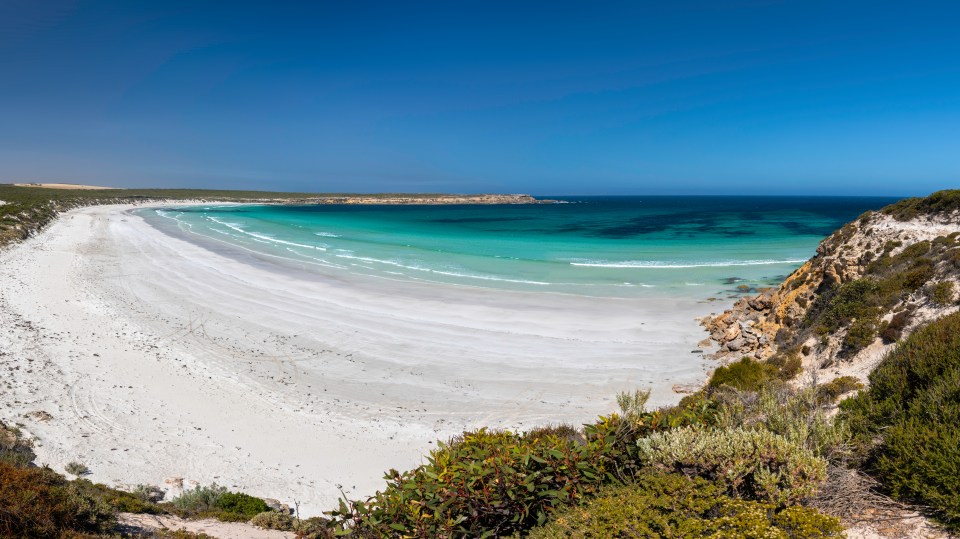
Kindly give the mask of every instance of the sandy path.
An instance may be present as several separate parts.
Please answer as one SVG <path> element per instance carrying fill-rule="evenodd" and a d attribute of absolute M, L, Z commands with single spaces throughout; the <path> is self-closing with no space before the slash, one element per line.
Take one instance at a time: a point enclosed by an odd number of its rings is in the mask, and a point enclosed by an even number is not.
<path fill-rule="evenodd" d="M 70 211 L 42 234 L 0 253 L 0 392 L 0 417 L 19 421 L 39 437 L 38 460 L 60 468 L 77 459 L 91 467 L 93 480 L 119 485 L 219 483 L 265 497 L 301 502 L 301 513 L 310 516 L 332 506 L 340 487 L 351 496 L 370 493 L 381 485 L 382 470 L 415 466 L 436 440 L 481 425 L 512 427 L 559 421 L 583 422 L 612 409 L 616 391 L 652 386 L 656 404 L 679 400 L 670 386 L 701 381 L 707 367 L 700 355 L 689 353 L 704 335 L 693 319 L 710 311 L 710 305 L 669 300 L 622 300 L 404 283 L 374 279 L 348 281 L 246 259 L 242 253 L 206 248 L 163 233 L 119 205 Z M 45 421 L 29 414 L 38 410 L 53 416 Z"/>

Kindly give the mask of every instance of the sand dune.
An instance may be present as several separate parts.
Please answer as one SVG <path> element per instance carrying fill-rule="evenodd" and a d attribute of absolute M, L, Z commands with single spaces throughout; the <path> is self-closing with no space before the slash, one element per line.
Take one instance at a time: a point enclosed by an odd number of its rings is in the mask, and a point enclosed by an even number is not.
<path fill-rule="evenodd" d="M 60 468 L 73 459 L 89 465 L 94 480 L 118 485 L 159 484 L 172 488 L 214 482 L 262 496 L 299 502 L 306 516 L 329 508 L 341 489 L 352 496 L 371 493 L 382 484 L 383 470 L 415 466 L 438 439 L 481 424 L 512 428 L 557 421 L 583 422 L 612 409 L 616 391 L 652 386 L 654 403 L 674 402 L 673 384 L 699 383 L 708 368 L 700 354 L 689 353 L 704 336 L 694 319 L 711 308 L 693 301 L 590 298 L 557 294 L 511 292 L 365 278 L 347 279 L 276 265 L 216 244 L 200 245 L 149 226 L 126 206 L 102 206 L 70 211 L 42 234 L 0 253 L 0 359 L 6 370 L 2 417 L 24 423 L 38 438 L 38 460 Z"/>

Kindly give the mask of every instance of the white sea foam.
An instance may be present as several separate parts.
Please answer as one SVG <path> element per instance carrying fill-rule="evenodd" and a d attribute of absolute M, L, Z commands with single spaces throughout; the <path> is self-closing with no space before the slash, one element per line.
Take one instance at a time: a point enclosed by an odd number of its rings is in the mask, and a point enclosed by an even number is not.
<path fill-rule="evenodd" d="M 337 234 L 329 232 L 325 232 L 321 231 L 322 232 L 316 232 L 315 235 L 323 237 L 327 237 L 336 238 L 342 237 L 338 234 Z"/>

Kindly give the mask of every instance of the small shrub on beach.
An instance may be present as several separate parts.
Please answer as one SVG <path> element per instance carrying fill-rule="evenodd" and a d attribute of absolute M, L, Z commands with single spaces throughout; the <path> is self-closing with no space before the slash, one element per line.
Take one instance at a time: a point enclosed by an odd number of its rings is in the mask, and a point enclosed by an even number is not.
<path fill-rule="evenodd" d="M 813 539 L 842 538 L 842 529 L 837 519 L 823 515 L 812 509 L 795 507 L 779 510 L 774 506 L 753 501 L 737 500 L 727 496 L 714 484 L 699 478 L 691 479 L 675 474 L 648 474 L 629 485 L 605 489 L 600 495 L 582 505 L 565 509 L 552 516 L 549 523 L 533 529 L 527 537 L 531 539 L 573 539 L 629 537 L 666 538 L 683 537 Z"/>
<path fill-rule="evenodd" d="M 217 516 L 222 520 L 237 521 L 246 521 L 258 514 L 270 510 L 269 506 L 262 499 L 241 493 L 226 492 L 219 497 L 216 504 L 221 513 Z"/>
<path fill-rule="evenodd" d="M 216 484 L 208 486 L 198 486 L 191 490 L 184 491 L 181 495 L 172 501 L 172 506 L 182 514 L 188 516 L 204 516 L 213 517 L 223 521 L 246 521 L 258 514 L 270 510 L 269 506 L 261 499 L 241 493 L 234 493 L 223 487 Z"/>
<path fill-rule="evenodd" d="M 290 531 L 294 530 L 295 520 L 290 514 L 273 510 L 269 510 L 256 515 L 250 520 L 250 524 L 256 526 L 263 528 L 284 531 Z"/>
<path fill-rule="evenodd" d="M 781 505 L 798 501 L 815 493 L 818 486 L 826 478 L 826 461 L 816 456 L 810 451 L 784 437 L 765 430 L 735 429 L 708 429 L 688 427 L 653 434 L 638 441 L 640 461 L 666 472 L 677 472 L 700 477 L 716 482 L 732 494 Z"/>
<path fill-rule="evenodd" d="M 172 500 L 172 505 L 177 508 L 186 512 L 199 514 L 212 512 L 217 510 L 220 497 L 229 492 L 226 488 L 215 484 L 208 486 L 197 485 L 194 489 L 186 490 L 177 497 Z"/>
<path fill-rule="evenodd" d="M 88 475 L 90 472 L 89 468 L 85 465 L 76 461 L 68 463 L 65 467 L 65 471 L 70 474 L 75 476 L 79 476 Z"/>

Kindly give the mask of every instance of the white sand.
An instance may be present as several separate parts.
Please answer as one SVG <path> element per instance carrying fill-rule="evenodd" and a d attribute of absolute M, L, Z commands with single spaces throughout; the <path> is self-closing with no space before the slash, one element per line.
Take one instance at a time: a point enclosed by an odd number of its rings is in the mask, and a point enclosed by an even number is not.
<path fill-rule="evenodd" d="M 701 382 L 708 367 L 701 355 L 690 352 L 705 335 L 693 318 L 707 314 L 711 305 L 692 301 L 592 298 L 546 293 L 520 293 L 359 277 L 350 281 L 248 261 L 169 236 L 129 212 L 131 206 L 101 206 L 69 211 L 45 232 L 0 253 L 0 417 L 22 423 L 39 438 L 38 460 L 59 469 L 74 459 L 89 465 L 94 480 L 117 485 L 218 483 L 250 493 L 289 502 L 299 500 L 306 516 L 332 507 L 340 484 L 349 495 L 367 495 L 381 487 L 383 470 L 416 466 L 435 441 L 481 425 L 515 427 L 562 421 L 580 423 L 613 409 L 617 391 L 652 386 L 655 405 L 679 400 L 671 386 Z M 38 410 L 53 415 L 49 421 L 38 417 Z"/>

